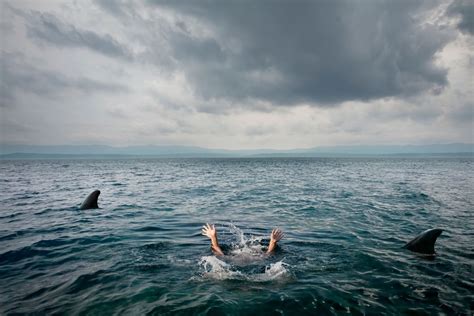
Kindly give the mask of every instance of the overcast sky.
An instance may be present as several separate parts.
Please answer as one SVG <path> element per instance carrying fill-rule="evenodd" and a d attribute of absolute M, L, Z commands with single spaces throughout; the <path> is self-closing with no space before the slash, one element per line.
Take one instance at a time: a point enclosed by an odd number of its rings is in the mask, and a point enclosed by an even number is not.
<path fill-rule="evenodd" d="M 472 1 L 402 1 L 369 0 L 365 1 L 274 1 L 266 0 L 140 1 L 85 0 L 77 1 L 2 1 L 0 5 L 1 66 L 0 77 L 1 143 L 22 144 L 190 145 L 229 149 L 262 148 L 284 149 L 332 145 L 417 144 L 473 142 L 474 82 L 473 78 L 474 44 L 474 7 Z"/>

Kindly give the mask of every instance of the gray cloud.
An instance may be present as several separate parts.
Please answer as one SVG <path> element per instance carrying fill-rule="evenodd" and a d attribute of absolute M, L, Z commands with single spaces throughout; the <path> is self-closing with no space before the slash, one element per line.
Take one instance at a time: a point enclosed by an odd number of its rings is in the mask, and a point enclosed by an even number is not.
<path fill-rule="evenodd" d="M 474 35 L 474 3 L 469 0 L 454 0 L 448 8 L 447 13 L 453 16 L 458 16 L 460 19 L 457 25 L 458 29 L 462 32 L 472 35 Z"/>
<path fill-rule="evenodd" d="M 474 107 L 474 102 L 471 100 L 456 106 L 456 110 L 448 113 L 448 117 L 456 124 L 464 124 L 470 126 L 471 130 L 471 134 L 474 139 L 473 130 Z"/>
<path fill-rule="evenodd" d="M 128 88 L 122 85 L 113 83 L 107 83 L 84 77 L 71 77 L 36 67 L 28 63 L 24 57 L 20 54 L 1 52 L 0 58 L 2 79 L 0 83 L 0 106 L 4 107 L 15 104 L 17 94 L 30 93 L 45 97 L 53 97 L 65 92 L 67 90 L 73 90 L 80 91 L 84 93 L 111 92 L 117 93 L 120 92 L 129 92 Z"/>
<path fill-rule="evenodd" d="M 126 16 L 133 7 L 132 5 L 129 5 L 129 3 L 125 1 L 121 0 L 95 0 L 94 2 L 101 8 L 105 11 L 106 11 L 116 16 L 121 17 Z"/>
<path fill-rule="evenodd" d="M 45 1 L 7 1 L 0 1 L 2 45 L 0 52 L 0 142 L 39 143 L 106 143 L 116 145 L 139 144 L 194 144 L 207 147 L 242 148 L 270 147 L 282 148 L 359 143 L 419 143 L 427 141 L 472 142 L 472 53 L 470 36 L 462 36 L 458 29 L 467 34 L 468 14 L 459 5 L 466 2 L 446 0 L 387 0 L 349 1 L 344 0 L 204 1 L 98 0 L 65 2 Z M 37 124 L 38 116 L 42 116 L 42 124 Z"/>
<path fill-rule="evenodd" d="M 237 101 L 256 99 L 281 104 L 315 103 L 328 105 L 350 100 L 368 100 L 386 97 L 406 97 L 428 91 L 439 91 L 447 85 L 447 70 L 435 65 L 435 55 L 452 38 L 434 25 L 422 25 L 414 16 L 427 10 L 428 4 L 417 1 L 374 1 L 358 3 L 347 1 L 288 1 L 262 2 L 212 1 L 203 2 L 183 1 L 148 1 L 158 8 L 165 8 L 174 12 L 184 20 L 190 16 L 211 28 L 213 36 L 209 38 L 183 35 L 177 31 L 169 36 L 169 44 L 180 70 L 184 71 L 200 96 L 206 99 L 221 98 Z M 185 30 L 193 26 L 180 24 L 179 29 Z"/>
<path fill-rule="evenodd" d="M 132 52 L 124 45 L 120 43 L 109 34 L 101 35 L 91 31 L 78 28 L 61 20 L 54 15 L 49 13 L 43 13 L 36 11 L 31 11 L 29 14 L 19 13 L 25 18 L 28 37 L 47 42 L 62 47 L 84 47 L 101 54 L 111 57 L 131 60 L 133 56 Z"/>

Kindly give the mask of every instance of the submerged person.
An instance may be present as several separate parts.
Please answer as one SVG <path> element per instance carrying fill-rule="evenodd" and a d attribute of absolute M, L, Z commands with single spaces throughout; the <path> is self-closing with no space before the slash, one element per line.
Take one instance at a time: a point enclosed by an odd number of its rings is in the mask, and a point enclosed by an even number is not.
<path fill-rule="evenodd" d="M 208 237 L 211 241 L 211 248 L 216 255 L 223 256 L 224 254 L 218 242 L 216 229 L 214 224 L 205 224 L 202 229 L 202 234 Z M 283 237 L 283 232 L 279 229 L 273 229 L 270 235 L 270 242 L 268 248 L 266 252 L 268 254 L 272 253 L 275 249 L 278 241 L 280 241 Z"/>

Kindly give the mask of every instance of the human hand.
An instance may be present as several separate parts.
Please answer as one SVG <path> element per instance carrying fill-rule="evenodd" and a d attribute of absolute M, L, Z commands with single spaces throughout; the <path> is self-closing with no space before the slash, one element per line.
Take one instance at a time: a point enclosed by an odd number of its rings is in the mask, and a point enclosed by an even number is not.
<path fill-rule="evenodd" d="M 273 229 L 271 233 L 270 240 L 271 243 L 275 243 L 282 239 L 284 235 L 283 236 L 283 232 L 279 229 Z"/>
<path fill-rule="evenodd" d="M 215 227 L 213 224 L 211 225 L 207 223 L 207 224 L 203 226 L 202 231 L 202 235 L 206 236 L 211 239 L 215 239 L 217 235 Z"/>

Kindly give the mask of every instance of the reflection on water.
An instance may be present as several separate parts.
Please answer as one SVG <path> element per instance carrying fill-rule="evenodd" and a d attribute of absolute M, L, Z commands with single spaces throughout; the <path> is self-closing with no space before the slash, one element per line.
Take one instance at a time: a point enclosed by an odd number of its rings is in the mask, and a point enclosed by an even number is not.
<path fill-rule="evenodd" d="M 112 160 L 31 160 L 1 161 L 0 168 L 0 314 L 18 313 L 59 314 L 83 313 L 88 314 L 268 314 L 284 312 L 288 314 L 472 314 L 474 298 L 473 266 L 474 188 L 473 159 L 388 159 L 328 159 L 162 159 Z M 402 248 L 407 241 L 426 229 L 434 227 L 445 229 L 436 244 L 437 256 L 429 261 Z M 201 225 L 215 222 L 226 257 L 215 257 L 210 250 L 209 241 L 200 234 Z M 286 234 L 273 255 L 264 255 L 273 227 L 280 227 Z M 95 189 L 100 189 L 99 210 L 78 210 L 82 200 Z"/>

